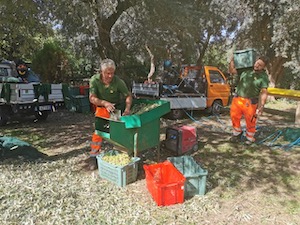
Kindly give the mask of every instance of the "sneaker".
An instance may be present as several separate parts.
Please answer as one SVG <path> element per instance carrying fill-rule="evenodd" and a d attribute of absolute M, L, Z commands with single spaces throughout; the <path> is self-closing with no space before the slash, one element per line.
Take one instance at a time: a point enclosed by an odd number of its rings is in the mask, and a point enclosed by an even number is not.
<path fill-rule="evenodd" d="M 242 141 L 242 133 L 236 136 L 233 136 L 228 140 L 233 143 L 237 143 Z"/>

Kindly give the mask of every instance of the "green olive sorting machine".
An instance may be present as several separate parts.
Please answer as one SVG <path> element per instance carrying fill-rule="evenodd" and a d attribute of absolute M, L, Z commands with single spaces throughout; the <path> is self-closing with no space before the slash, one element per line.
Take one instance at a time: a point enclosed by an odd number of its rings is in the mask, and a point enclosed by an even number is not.
<path fill-rule="evenodd" d="M 138 99 L 134 99 L 132 107 L 138 104 L 149 105 L 158 105 L 155 107 L 149 107 L 150 109 L 140 114 L 133 114 L 125 116 L 121 116 L 119 120 L 96 117 L 95 125 L 96 133 L 104 138 L 113 144 L 117 145 L 121 147 L 127 151 L 129 155 L 138 156 L 138 154 L 146 150 L 154 147 L 158 147 L 158 155 L 160 150 L 159 148 L 160 142 L 160 118 L 164 115 L 170 112 L 170 102 L 162 100 Z"/>

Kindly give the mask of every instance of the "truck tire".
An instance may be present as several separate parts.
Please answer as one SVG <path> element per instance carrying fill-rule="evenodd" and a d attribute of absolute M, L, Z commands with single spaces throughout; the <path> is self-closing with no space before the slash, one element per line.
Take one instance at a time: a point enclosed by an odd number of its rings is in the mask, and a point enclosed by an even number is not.
<path fill-rule="evenodd" d="M 7 121 L 8 123 L 8 118 L 6 112 L 5 114 L 5 109 L 1 107 L 0 108 L 0 126 L 2 126 L 6 125 Z"/>
<path fill-rule="evenodd" d="M 184 115 L 184 111 L 180 109 L 172 109 L 170 113 L 169 111 L 168 118 L 169 118 L 173 120 L 180 119 L 182 119 Z"/>
<path fill-rule="evenodd" d="M 207 108 L 208 113 L 209 113 L 213 115 L 219 115 L 221 113 L 223 106 L 222 101 L 220 100 L 215 100 L 212 105 L 211 107 Z"/>
<path fill-rule="evenodd" d="M 49 114 L 47 111 L 38 111 L 40 112 L 36 112 L 35 116 L 37 120 L 41 121 L 45 121 L 47 118 Z"/>

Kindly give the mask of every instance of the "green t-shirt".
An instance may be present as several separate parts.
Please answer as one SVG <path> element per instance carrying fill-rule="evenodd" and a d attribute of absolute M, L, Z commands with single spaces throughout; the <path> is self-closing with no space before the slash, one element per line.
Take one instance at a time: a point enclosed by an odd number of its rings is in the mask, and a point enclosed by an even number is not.
<path fill-rule="evenodd" d="M 90 93 L 94 94 L 100 99 L 108 101 L 112 103 L 117 103 L 115 104 L 121 103 L 121 98 L 130 95 L 130 93 L 124 81 L 119 78 L 120 77 L 114 76 L 112 82 L 107 86 L 106 87 L 100 78 L 100 74 L 96 74 L 91 77 L 90 82 Z"/>
<path fill-rule="evenodd" d="M 236 88 L 236 92 L 238 96 L 249 98 L 254 98 L 259 97 L 262 88 L 267 88 L 269 84 L 269 80 L 268 75 L 264 72 L 257 73 L 252 70 L 248 70 L 250 71 L 245 71 L 240 74 L 238 83 Z"/>

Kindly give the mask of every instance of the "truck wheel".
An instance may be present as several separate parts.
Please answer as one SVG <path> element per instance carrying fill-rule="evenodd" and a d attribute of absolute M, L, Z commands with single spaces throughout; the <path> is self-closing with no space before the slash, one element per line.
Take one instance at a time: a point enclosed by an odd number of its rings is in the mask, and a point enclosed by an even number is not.
<path fill-rule="evenodd" d="M 47 119 L 49 113 L 46 111 L 38 111 L 40 112 L 36 112 L 35 116 L 37 120 L 44 121 Z"/>
<path fill-rule="evenodd" d="M 7 114 L 5 112 L 4 108 L 1 108 L 0 106 L 0 126 L 2 126 L 6 125 L 6 124 L 8 120 Z"/>
<path fill-rule="evenodd" d="M 168 115 L 169 118 L 174 120 L 183 118 L 184 114 L 184 111 L 180 109 L 172 109 L 170 113 Z"/>
<path fill-rule="evenodd" d="M 212 106 L 207 109 L 209 111 L 207 112 L 214 115 L 218 115 L 220 114 L 223 107 L 222 102 L 221 100 L 215 100 L 212 105 Z"/>

